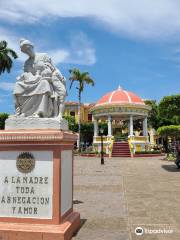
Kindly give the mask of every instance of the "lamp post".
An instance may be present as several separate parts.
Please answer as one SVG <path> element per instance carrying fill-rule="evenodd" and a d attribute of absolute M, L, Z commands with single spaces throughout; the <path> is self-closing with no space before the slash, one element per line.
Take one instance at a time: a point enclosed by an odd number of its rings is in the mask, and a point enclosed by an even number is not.
<path fill-rule="evenodd" d="M 100 128 L 101 144 L 101 165 L 105 164 L 104 163 L 104 158 L 103 145 L 103 132 L 104 132 L 103 128 Z"/>

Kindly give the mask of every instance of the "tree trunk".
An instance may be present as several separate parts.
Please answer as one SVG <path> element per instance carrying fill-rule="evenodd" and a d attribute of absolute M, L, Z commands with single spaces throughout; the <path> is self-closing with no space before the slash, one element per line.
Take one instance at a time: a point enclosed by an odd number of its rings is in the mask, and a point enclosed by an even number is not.
<path fill-rule="evenodd" d="M 169 152 L 168 141 L 167 135 L 164 139 L 163 144 L 164 144 L 165 152 L 168 153 Z"/>
<path fill-rule="evenodd" d="M 78 151 L 80 152 L 80 148 L 81 138 L 81 93 L 79 89 L 78 100 L 79 100 L 78 111 L 78 134 L 79 132 L 77 147 L 78 147 Z"/>

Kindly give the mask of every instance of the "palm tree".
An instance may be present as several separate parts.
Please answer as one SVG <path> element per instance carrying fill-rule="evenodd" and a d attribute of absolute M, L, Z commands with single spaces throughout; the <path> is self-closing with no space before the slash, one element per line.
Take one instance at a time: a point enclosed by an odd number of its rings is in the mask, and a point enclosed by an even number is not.
<path fill-rule="evenodd" d="M 13 62 L 12 58 L 16 59 L 18 57 L 15 51 L 9 48 L 7 48 L 7 44 L 8 45 L 6 41 L 0 41 L 0 76 L 3 72 L 7 71 L 9 73 L 11 70 L 13 63 Z"/>
<path fill-rule="evenodd" d="M 71 81 L 70 84 L 70 89 L 75 81 L 79 82 L 78 83 L 78 88 L 77 86 L 78 92 L 78 102 L 79 100 L 78 109 L 78 130 L 79 134 L 77 147 L 80 152 L 80 148 L 81 132 L 81 95 L 84 89 L 85 84 L 91 85 L 94 86 L 94 81 L 90 76 L 88 72 L 80 72 L 80 70 L 76 68 L 74 68 L 69 70 L 70 74 L 71 74 L 69 80 Z"/>

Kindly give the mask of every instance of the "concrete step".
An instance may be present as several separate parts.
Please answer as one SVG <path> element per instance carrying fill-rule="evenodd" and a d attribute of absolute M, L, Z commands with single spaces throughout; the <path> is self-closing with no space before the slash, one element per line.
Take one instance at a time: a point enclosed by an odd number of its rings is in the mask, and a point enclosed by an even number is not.
<path fill-rule="evenodd" d="M 125 151 L 121 150 L 123 151 L 113 151 L 111 152 L 117 154 L 120 153 L 126 153 L 130 154 L 130 151 Z"/>
<path fill-rule="evenodd" d="M 113 147 L 113 151 L 117 151 L 115 152 L 122 151 L 129 151 L 129 149 L 121 149 L 123 148 L 119 149 L 114 149 Z"/>
<path fill-rule="evenodd" d="M 131 157 L 131 155 L 112 155 L 112 157 Z"/>
<path fill-rule="evenodd" d="M 117 152 L 112 152 L 112 154 L 117 155 L 126 154 L 130 155 L 130 153 L 128 152 L 119 152 L 121 153 Z"/>
<path fill-rule="evenodd" d="M 114 146 L 113 149 L 129 149 L 129 147 L 124 147 Z"/>
<path fill-rule="evenodd" d="M 113 150 L 117 151 L 124 150 L 129 151 L 129 148 L 113 148 Z"/>
<path fill-rule="evenodd" d="M 129 146 L 127 145 L 121 146 L 123 145 L 115 145 L 112 147 L 117 148 L 129 148 Z"/>
<path fill-rule="evenodd" d="M 112 153 L 112 155 L 131 155 L 128 153 Z"/>
<path fill-rule="evenodd" d="M 112 157 L 131 157 L 130 150 L 128 142 L 115 142 L 113 145 L 112 153 Z"/>
<path fill-rule="evenodd" d="M 119 146 L 115 145 L 117 146 L 113 146 L 113 148 L 129 148 L 129 146 Z"/>

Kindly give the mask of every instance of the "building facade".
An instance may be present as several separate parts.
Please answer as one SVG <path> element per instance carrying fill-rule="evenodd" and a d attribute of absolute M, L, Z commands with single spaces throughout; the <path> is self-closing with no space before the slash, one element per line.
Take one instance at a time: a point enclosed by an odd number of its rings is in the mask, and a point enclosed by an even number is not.
<path fill-rule="evenodd" d="M 92 112 L 91 114 L 90 109 L 96 104 L 90 103 L 82 103 L 81 106 L 81 123 L 93 122 L 92 121 Z M 70 116 L 74 117 L 76 122 L 78 122 L 78 109 L 79 103 L 77 102 L 68 101 L 70 102 L 65 102 L 65 108 L 64 115 L 66 116 Z"/>

